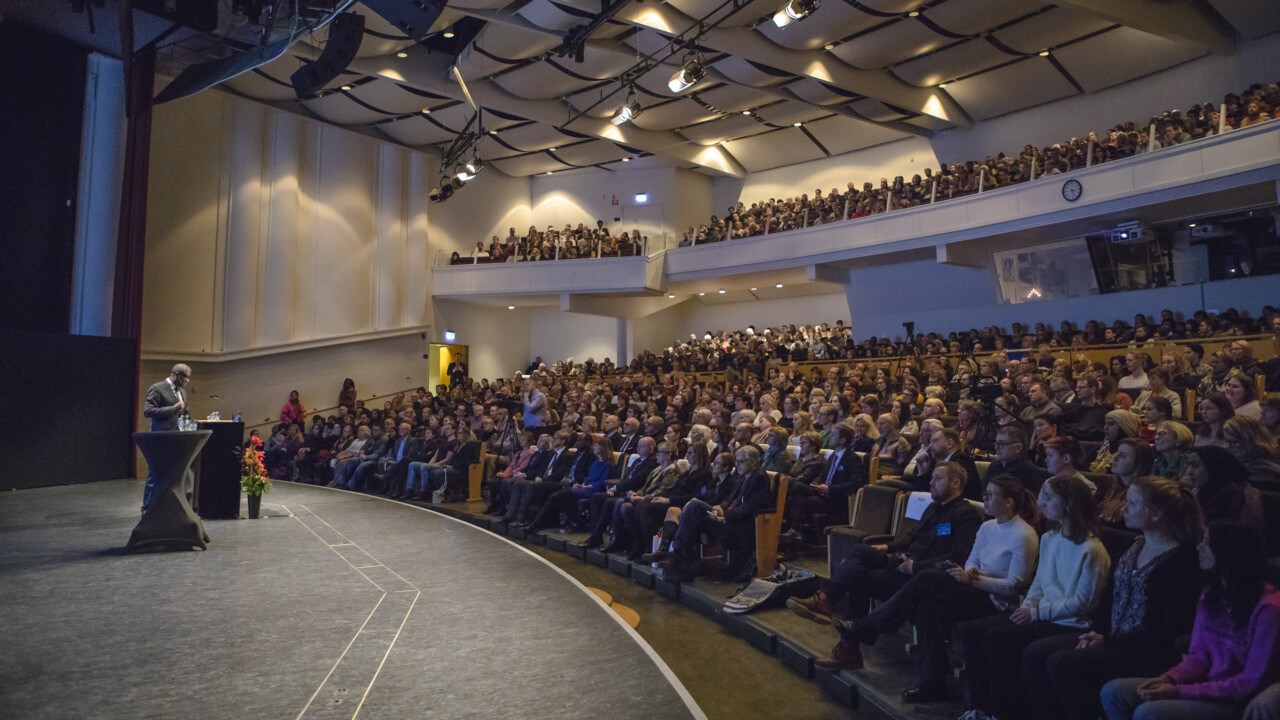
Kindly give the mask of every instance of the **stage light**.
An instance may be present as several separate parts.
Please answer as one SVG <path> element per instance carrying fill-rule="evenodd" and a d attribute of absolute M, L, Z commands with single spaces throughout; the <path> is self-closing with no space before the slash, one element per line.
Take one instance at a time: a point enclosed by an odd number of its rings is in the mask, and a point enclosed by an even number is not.
<path fill-rule="evenodd" d="M 820 0 L 788 0 L 788 2 L 773 15 L 773 22 L 779 28 L 783 28 L 795 22 L 806 18 L 820 7 Z"/>
<path fill-rule="evenodd" d="M 707 69 L 700 53 L 695 52 L 686 56 L 683 66 L 669 81 L 668 86 L 672 93 L 679 93 L 693 86 L 707 74 Z"/>
<path fill-rule="evenodd" d="M 610 122 L 616 126 L 620 126 L 633 120 L 643 112 L 643 109 L 636 97 L 634 86 L 628 86 L 628 91 L 623 104 L 614 114 Z"/>
<path fill-rule="evenodd" d="M 485 167 L 484 163 L 478 156 L 456 171 L 456 178 L 465 183 L 474 179 Z"/>

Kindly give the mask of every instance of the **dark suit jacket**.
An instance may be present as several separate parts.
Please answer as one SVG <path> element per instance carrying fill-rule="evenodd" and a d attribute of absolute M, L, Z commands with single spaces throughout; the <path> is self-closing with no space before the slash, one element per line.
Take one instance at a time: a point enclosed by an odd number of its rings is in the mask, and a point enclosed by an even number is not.
<path fill-rule="evenodd" d="M 637 459 L 630 467 L 625 469 L 624 473 L 617 485 L 617 496 L 623 497 L 627 491 L 637 491 L 641 489 L 649 475 L 657 466 L 657 456 L 653 455 L 643 460 Z"/>
<path fill-rule="evenodd" d="M 890 552 L 908 552 L 914 557 L 913 574 L 938 566 L 949 560 L 963 567 L 970 553 L 983 519 L 982 513 L 961 496 L 946 503 L 933 502 L 924 512 L 918 525 L 901 541 L 890 546 Z"/>
<path fill-rule="evenodd" d="M 992 461 L 984 478 L 984 482 L 1001 474 L 1012 474 L 1018 479 L 1026 490 L 1030 491 L 1033 495 L 1037 495 L 1044 482 L 1050 475 L 1047 470 L 1036 465 L 1027 458 L 1021 458 L 1007 466 L 999 461 Z"/>
<path fill-rule="evenodd" d="M 179 414 L 176 410 L 177 401 L 190 399 L 186 391 L 179 391 L 180 395 L 175 393 L 167 379 L 151 385 L 148 390 L 145 401 L 144 416 L 151 418 L 151 432 L 176 431 L 178 427 L 178 420 Z"/>
<path fill-rule="evenodd" d="M 555 457 L 555 452 L 554 450 L 549 453 L 548 466 L 541 474 L 543 481 L 550 482 L 560 482 L 565 478 L 573 464 L 574 460 L 574 456 L 567 447 L 560 451 L 559 458 Z"/>
<path fill-rule="evenodd" d="M 867 482 L 862 461 L 852 449 L 847 449 L 841 456 L 829 483 L 829 495 L 838 498 L 847 498 L 854 493 Z M 825 483 L 831 472 L 831 464 L 837 459 L 834 451 L 825 464 L 820 479 Z"/>
<path fill-rule="evenodd" d="M 764 470 L 758 470 L 753 474 L 740 480 L 730 495 L 722 504 L 725 508 L 725 521 L 730 522 L 738 522 L 751 521 L 756 515 L 773 510 L 775 504 L 770 480 Z"/>
<path fill-rule="evenodd" d="M 614 449 L 620 454 L 620 457 L 628 455 L 636 452 L 639 439 L 643 437 L 639 432 L 632 436 L 624 436 L 620 438 L 618 443 L 614 445 Z"/>
<path fill-rule="evenodd" d="M 530 460 L 524 471 L 526 479 L 531 479 L 544 475 L 553 452 L 538 450 Z"/>

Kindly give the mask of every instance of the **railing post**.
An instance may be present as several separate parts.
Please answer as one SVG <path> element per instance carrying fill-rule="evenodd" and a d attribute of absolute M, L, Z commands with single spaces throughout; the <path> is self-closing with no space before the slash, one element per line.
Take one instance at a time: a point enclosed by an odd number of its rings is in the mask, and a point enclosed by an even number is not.
<path fill-rule="evenodd" d="M 1091 167 L 1092 163 L 1093 155 L 1093 143 L 1091 139 L 1087 143 L 1087 149 L 1086 168 Z"/>
<path fill-rule="evenodd" d="M 765 216 L 765 224 L 763 234 L 766 237 L 769 233 L 771 222 L 771 216 Z"/>
<path fill-rule="evenodd" d="M 985 181 L 986 169 L 985 165 L 980 167 L 980 172 L 979 183 L 977 192 L 980 194 L 984 191 L 985 185 Z"/>
<path fill-rule="evenodd" d="M 1148 152 L 1154 151 L 1155 147 L 1156 139 L 1156 123 L 1151 123 L 1149 130 L 1149 135 Z"/>
<path fill-rule="evenodd" d="M 809 227 L 809 209 L 807 206 L 804 211 L 802 222 L 802 227 Z"/>
<path fill-rule="evenodd" d="M 561 246 L 561 242 L 557 240 L 557 241 L 554 245 L 554 259 L 559 261 L 560 250 Z"/>
<path fill-rule="evenodd" d="M 852 192 L 846 193 L 846 201 L 844 205 L 844 210 L 842 219 L 846 220 L 850 218 L 850 207 L 852 200 Z"/>
<path fill-rule="evenodd" d="M 1033 155 L 1032 159 L 1030 175 L 1030 180 L 1033 181 L 1036 179 L 1037 161 L 1037 156 Z"/>
<path fill-rule="evenodd" d="M 930 204 L 932 204 L 936 201 L 936 197 L 937 185 L 938 181 L 936 177 L 933 180 L 932 184 L 930 200 Z"/>
<path fill-rule="evenodd" d="M 1224 133 L 1228 129 L 1226 113 L 1225 114 L 1226 106 L 1224 102 L 1220 107 L 1220 114 L 1218 132 L 1220 134 Z"/>
<path fill-rule="evenodd" d="M 890 189 L 886 194 L 886 199 L 885 212 L 887 213 L 891 211 L 892 199 L 892 192 Z"/>
<path fill-rule="evenodd" d="M 597 237 L 596 244 L 596 258 L 602 258 L 601 240 Z"/>
<path fill-rule="evenodd" d="M 642 238 L 642 255 L 647 257 L 648 253 L 648 238 L 645 234 Z M 664 239 L 664 246 L 665 244 L 665 237 Z"/>

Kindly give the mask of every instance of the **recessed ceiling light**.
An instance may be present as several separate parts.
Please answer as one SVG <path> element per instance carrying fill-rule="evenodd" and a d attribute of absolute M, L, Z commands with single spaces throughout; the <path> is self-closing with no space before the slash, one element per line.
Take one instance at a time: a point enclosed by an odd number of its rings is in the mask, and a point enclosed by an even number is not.
<path fill-rule="evenodd" d="M 749 110 L 744 110 L 740 112 L 743 115 L 751 115 L 753 111 Z"/>
<path fill-rule="evenodd" d="M 945 83 L 941 83 L 937 86 L 941 89 L 945 89 L 948 85 L 948 83 L 943 82 Z"/>
<path fill-rule="evenodd" d="M 756 292 L 757 290 L 756 286 L 749 289 L 753 292 Z"/>
<path fill-rule="evenodd" d="M 422 114 L 430 114 L 431 110 L 429 107 L 423 107 L 421 111 Z"/>
<path fill-rule="evenodd" d="M 516 308 L 517 307 L 513 305 L 509 305 L 507 309 L 510 310 L 515 310 Z"/>
<path fill-rule="evenodd" d="M 624 157 L 623 159 L 622 157 L 622 162 L 630 162 L 630 158 L 628 157 Z"/>
<path fill-rule="evenodd" d="M 499 131 L 495 129 L 494 130 L 490 130 L 489 129 L 488 134 L 493 135 L 497 135 Z"/>
<path fill-rule="evenodd" d="M 909 17 L 914 18 L 919 16 L 920 15 L 920 11 L 913 11 L 908 14 Z"/>
<path fill-rule="evenodd" d="M 797 122 L 793 123 L 793 126 L 799 128 L 797 127 L 802 127 L 803 123 L 801 122 Z"/>
<path fill-rule="evenodd" d="M 396 53 L 397 57 L 402 59 L 408 57 L 408 53 L 404 51 L 401 51 Z"/>
<path fill-rule="evenodd" d="M 1195 223 L 1190 223 L 1188 226 L 1188 228 L 1194 228 L 1198 225 Z"/>
<path fill-rule="evenodd" d="M 725 294 L 726 294 L 726 290 L 722 288 L 717 292 L 722 295 Z"/>
<path fill-rule="evenodd" d="M 782 283 L 778 283 L 774 286 L 779 289 L 783 288 L 783 284 Z"/>
<path fill-rule="evenodd" d="M 550 170 L 547 170 L 545 174 L 549 176 L 552 175 L 553 175 L 554 171 Z"/>
<path fill-rule="evenodd" d="M 447 30 L 442 33 L 443 37 L 447 39 L 451 39 L 455 37 L 455 33 L 451 30 Z"/>
<path fill-rule="evenodd" d="M 553 152 L 557 151 L 558 148 L 553 146 L 554 147 L 550 147 L 548 151 Z"/>
<path fill-rule="evenodd" d="M 676 296 L 673 294 L 669 294 L 667 295 L 668 299 L 675 299 Z"/>
<path fill-rule="evenodd" d="M 349 91 L 353 89 L 353 86 L 352 86 L 348 84 L 343 84 L 340 89 L 343 91 Z"/>
<path fill-rule="evenodd" d="M 830 43 L 826 45 L 825 45 L 824 49 L 829 51 L 830 50 L 834 49 L 835 45 L 834 43 Z"/>
<path fill-rule="evenodd" d="M 700 297 L 705 296 L 706 293 L 704 292 L 699 292 L 698 294 Z"/>
<path fill-rule="evenodd" d="M 1050 51 L 1048 50 L 1043 50 L 1038 54 L 1042 57 L 1046 57 L 1050 55 Z"/>

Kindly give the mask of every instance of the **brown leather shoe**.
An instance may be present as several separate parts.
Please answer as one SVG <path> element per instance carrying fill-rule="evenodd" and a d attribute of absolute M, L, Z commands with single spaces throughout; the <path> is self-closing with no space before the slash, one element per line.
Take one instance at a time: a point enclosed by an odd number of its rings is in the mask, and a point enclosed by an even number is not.
<path fill-rule="evenodd" d="M 808 598 L 801 598 L 793 597 L 788 599 L 786 605 L 793 613 L 810 620 L 823 624 L 831 624 L 832 603 L 828 595 L 824 591 L 820 590 Z"/>
<path fill-rule="evenodd" d="M 815 666 L 824 669 L 861 669 L 864 665 L 863 656 L 857 644 L 847 642 L 842 639 L 833 648 L 829 655 L 815 659 Z"/>

